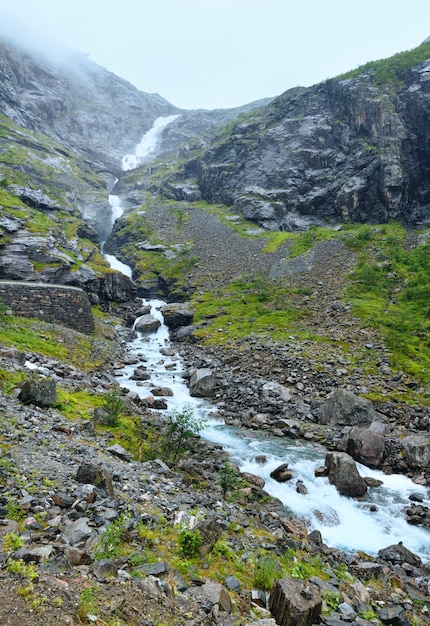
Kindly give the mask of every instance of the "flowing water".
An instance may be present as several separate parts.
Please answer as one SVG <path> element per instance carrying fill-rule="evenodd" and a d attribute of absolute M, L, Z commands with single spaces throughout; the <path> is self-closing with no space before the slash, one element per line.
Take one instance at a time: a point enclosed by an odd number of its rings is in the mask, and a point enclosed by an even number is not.
<path fill-rule="evenodd" d="M 180 357 L 170 346 L 168 329 L 164 324 L 160 307 L 165 303 L 159 300 L 151 300 L 151 314 L 162 322 L 160 328 L 155 332 L 147 334 L 137 333 L 135 338 L 129 343 L 128 349 L 137 362 L 133 365 L 127 365 L 117 372 L 117 379 L 120 385 L 134 391 L 142 398 L 149 396 L 153 387 L 169 387 L 173 392 L 173 396 L 167 396 L 168 411 L 181 410 L 186 405 L 191 406 L 195 415 L 206 424 L 201 436 L 212 442 L 220 444 L 242 471 L 250 472 L 265 479 L 265 490 L 271 495 L 281 500 L 287 509 L 306 522 L 308 529 L 319 529 L 326 544 L 350 551 L 361 550 L 374 555 L 379 549 L 400 541 L 408 548 L 426 560 L 430 559 L 430 531 L 421 527 L 408 525 L 403 512 L 410 505 L 409 494 L 420 494 L 424 499 L 424 506 L 430 506 L 430 494 L 427 488 L 415 484 L 404 475 L 387 475 L 358 464 L 360 475 L 373 477 L 384 481 L 380 487 L 370 489 L 364 498 L 358 500 L 341 496 L 327 478 L 315 478 L 314 469 L 324 463 L 325 450 L 317 445 L 299 443 L 283 438 L 273 437 L 264 432 L 246 432 L 241 429 L 227 426 L 217 415 L 215 406 L 204 400 L 191 397 L 183 378 L 184 367 Z M 294 472 L 294 479 L 286 483 L 278 483 L 270 477 L 270 473 L 282 463 L 288 463 L 289 468 Z M 130 377 L 141 362 L 151 375 L 151 381 L 134 381 Z M 110 255 L 105 255 L 113 268 L 131 275 L 130 269 Z M 110 196 L 114 221 L 122 212 L 118 196 Z M 303 482 L 309 492 L 305 495 L 296 492 L 296 482 L 299 478 Z M 166 126 L 160 123 L 157 132 Z M 259 461 L 262 456 L 266 458 L 263 464 Z"/>

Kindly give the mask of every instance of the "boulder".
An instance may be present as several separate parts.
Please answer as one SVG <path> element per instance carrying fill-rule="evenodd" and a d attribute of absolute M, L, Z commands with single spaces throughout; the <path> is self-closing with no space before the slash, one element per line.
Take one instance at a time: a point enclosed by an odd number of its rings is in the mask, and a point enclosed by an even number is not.
<path fill-rule="evenodd" d="M 26 404 L 33 404 L 40 407 L 50 407 L 57 402 L 57 396 L 56 383 L 53 379 L 45 378 L 36 378 L 32 379 L 27 379 L 23 384 L 19 396 L 20 401 Z"/>
<path fill-rule="evenodd" d="M 311 626 L 319 621 L 319 617 L 322 609 L 322 600 L 319 589 L 314 583 L 295 579 L 283 578 L 278 581 L 273 588 L 270 595 L 269 606 L 270 611 L 279 626 Z"/>
<path fill-rule="evenodd" d="M 376 414 L 373 405 L 371 401 L 356 395 L 345 389 L 337 389 L 329 394 L 319 410 L 318 417 L 319 424 L 334 424 L 339 425 L 354 426 L 358 424 L 365 425 L 370 425 L 375 419 Z"/>
<path fill-rule="evenodd" d="M 290 470 L 288 470 L 288 463 L 284 463 L 279 466 L 274 470 L 270 473 L 270 477 L 277 481 L 281 483 L 289 481 L 293 478 L 293 472 Z"/>
<path fill-rule="evenodd" d="M 428 435 L 411 435 L 403 438 L 403 447 L 405 455 L 405 460 L 408 466 L 412 468 L 425 470 L 430 468 L 430 448 Z"/>
<path fill-rule="evenodd" d="M 355 462 L 348 454 L 341 452 L 328 452 L 325 458 L 325 464 L 329 471 L 328 475 L 330 483 L 335 485 L 340 494 L 351 497 L 359 497 L 364 495 L 367 491 L 367 485 L 365 480 L 359 474 Z"/>
<path fill-rule="evenodd" d="M 356 426 L 351 429 L 346 436 L 347 442 L 346 451 L 357 461 L 371 468 L 377 468 L 381 467 L 383 459 L 385 447 L 385 441 L 383 436 L 374 429 L 370 428 L 361 428 Z"/>
<path fill-rule="evenodd" d="M 169 329 L 174 330 L 180 327 L 188 326 L 192 323 L 194 316 L 194 312 L 188 303 L 171 303 L 161 307 L 160 309 L 163 315 L 165 324 Z"/>
<path fill-rule="evenodd" d="M 90 484 L 105 490 L 112 498 L 114 494 L 112 479 L 109 473 L 104 469 L 96 465 L 89 463 L 84 463 L 79 466 L 75 478 L 78 483 L 85 484 Z"/>
<path fill-rule="evenodd" d="M 152 332 L 157 330 L 161 326 L 161 322 L 156 318 L 150 314 L 146 314 L 137 319 L 134 326 L 135 330 L 139 332 L 146 333 Z"/>
<path fill-rule="evenodd" d="M 380 550 L 379 549 L 378 556 L 382 559 L 391 562 L 392 564 L 396 564 L 400 565 L 406 563 L 415 567 L 420 567 L 422 563 L 420 557 L 416 555 L 404 546 L 402 542 L 397 543 L 399 544 L 394 544 Z"/>
<path fill-rule="evenodd" d="M 189 382 L 190 395 L 194 397 L 206 397 L 211 396 L 214 389 L 215 383 L 215 376 L 214 372 L 210 369 L 206 368 L 202 368 L 195 371 L 192 375 Z"/>

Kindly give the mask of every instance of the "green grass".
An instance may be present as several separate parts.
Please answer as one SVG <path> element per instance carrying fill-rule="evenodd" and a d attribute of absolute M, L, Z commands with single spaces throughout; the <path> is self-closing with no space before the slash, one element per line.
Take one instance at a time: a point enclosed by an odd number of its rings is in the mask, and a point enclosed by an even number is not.
<path fill-rule="evenodd" d="M 413 49 L 398 53 L 388 58 L 369 62 L 355 69 L 341 75 L 337 76 L 337 80 L 344 80 L 354 78 L 365 72 L 370 71 L 374 72 L 374 84 L 381 86 L 385 86 L 398 87 L 403 85 L 407 71 L 412 67 L 425 61 L 430 57 L 430 42 L 424 43 Z"/>
<path fill-rule="evenodd" d="M 405 247 L 406 230 L 398 224 L 390 224 L 382 227 L 374 227 L 365 239 L 356 236 L 351 241 L 359 241 L 361 252 L 358 262 L 351 276 L 351 284 L 347 290 L 346 297 L 354 306 L 354 311 L 364 323 L 375 327 L 380 331 L 391 354 L 392 365 L 397 369 L 416 377 L 425 384 L 430 384 L 430 346 L 429 342 L 430 322 L 430 241 L 411 249 Z"/>

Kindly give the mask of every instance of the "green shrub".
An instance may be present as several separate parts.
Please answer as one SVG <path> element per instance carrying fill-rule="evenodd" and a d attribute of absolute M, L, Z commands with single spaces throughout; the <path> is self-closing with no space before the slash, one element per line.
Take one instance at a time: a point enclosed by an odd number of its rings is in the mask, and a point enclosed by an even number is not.
<path fill-rule="evenodd" d="M 268 591 L 273 587 L 275 580 L 279 577 L 280 571 L 280 566 L 271 558 L 266 557 L 259 560 L 254 567 L 254 572 L 253 583 L 256 588 Z"/>
<path fill-rule="evenodd" d="M 194 530 L 182 529 L 178 537 L 179 551 L 182 556 L 188 557 L 192 557 L 196 556 L 199 551 L 202 544 L 202 539 L 200 531 L 198 529 Z"/>
<path fill-rule="evenodd" d="M 118 425 L 118 421 L 125 406 L 120 385 L 115 383 L 113 387 L 103 398 L 102 407 L 104 410 L 105 416 L 100 419 L 107 426 L 114 427 Z"/>
<path fill-rule="evenodd" d="M 195 417 L 191 406 L 187 405 L 180 411 L 174 411 L 168 417 L 168 423 L 163 435 L 162 448 L 162 459 L 167 462 L 175 463 L 178 457 L 188 449 L 192 438 L 204 428 L 204 422 Z"/>

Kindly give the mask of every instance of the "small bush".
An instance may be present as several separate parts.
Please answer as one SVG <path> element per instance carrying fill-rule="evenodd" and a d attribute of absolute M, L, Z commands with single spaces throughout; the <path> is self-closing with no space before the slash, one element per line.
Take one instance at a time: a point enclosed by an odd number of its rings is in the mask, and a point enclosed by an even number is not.
<path fill-rule="evenodd" d="M 121 387 L 116 383 L 111 390 L 104 396 L 102 407 L 104 410 L 104 417 L 102 417 L 103 423 L 107 426 L 113 427 L 117 426 L 121 414 L 125 407 L 125 404 L 122 395 Z"/>
<path fill-rule="evenodd" d="M 186 405 L 180 412 L 174 411 L 168 418 L 168 424 L 163 436 L 162 449 L 162 459 L 167 462 L 175 463 L 179 455 L 183 453 L 189 448 L 190 440 L 199 432 L 204 428 L 204 422 L 195 417 L 191 406 Z"/>
<path fill-rule="evenodd" d="M 188 557 L 192 557 L 196 556 L 199 550 L 202 545 L 202 539 L 200 531 L 198 529 L 194 530 L 183 529 L 180 532 L 178 540 L 179 547 L 179 551 L 182 556 Z"/>

